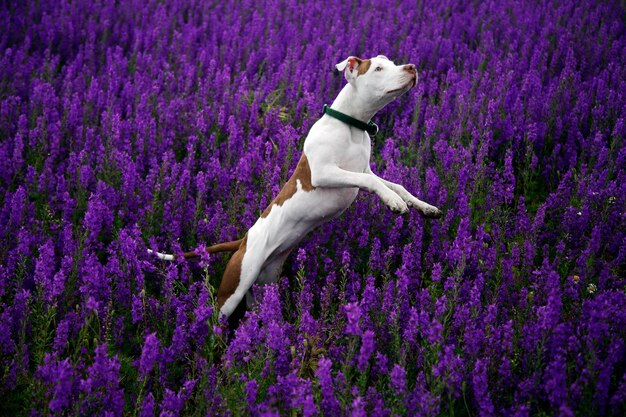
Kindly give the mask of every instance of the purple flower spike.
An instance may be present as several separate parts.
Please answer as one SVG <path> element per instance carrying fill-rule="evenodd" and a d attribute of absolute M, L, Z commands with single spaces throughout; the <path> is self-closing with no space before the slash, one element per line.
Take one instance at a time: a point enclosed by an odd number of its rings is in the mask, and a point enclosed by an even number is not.
<path fill-rule="evenodd" d="M 358 303 L 348 303 L 343 307 L 346 315 L 347 321 L 345 332 L 348 335 L 361 335 L 361 330 L 359 324 L 361 317 L 361 309 Z"/>
<path fill-rule="evenodd" d="M 146 336 L 143 347 L 139 362 L 139 372 L 142 377 L 145 378 L 149 375 L 159 355 L 160 347 L 160 342 L 155 333 L 152 333 Z"/>
<path fill-rule="evenodd" d="M 360 372 L 365 372 L 368 366 L 370 357 L 371 357 L 375 349 L 374 336 L 374 332 L 370 330 L 366 330 L 362 335 L 361 340 L 361 347 L 360 352 L 358 358 L 358 368 Z"/>

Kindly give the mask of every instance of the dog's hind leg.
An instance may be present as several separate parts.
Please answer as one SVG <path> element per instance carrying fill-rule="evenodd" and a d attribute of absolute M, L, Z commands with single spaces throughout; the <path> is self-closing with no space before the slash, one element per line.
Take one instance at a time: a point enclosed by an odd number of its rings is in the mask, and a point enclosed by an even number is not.
<path fill-rule="evenodd" d="M 242 299 L 228 318 L 227 325 L 228 323 L 228 328 L 232 335 L 236 331 L 245 315 L 248 310 L 246 300 Z M 250 291 L 247 292 L 250 293 Z"/>
<path fill-rule="evenodd" d="M 247 243 L 248 237 L 246 236 L 242 241 L 240 247 L 233 255 L 229 261 L 220 284 L 217 295 L 218 306 L 222 315 L 229 317 L 233 312 L 251 287 L 257 279 L 260 272 L 262 270 L 265 259 L 259 256 L 260 250 L 253 251 L 253 253 L 247 254 Z"/>
<path fill-rule="evenodd" d="M 264 285 L 270 283 L 275 283 L 279 278 L 282 267 L 291 250 L 291 248 L 278 255 L 270 257 L 271 258 L 265 260 L 264 264 L 257 277 L 256 282 L 259 285 Z M 251 288 L 246 293 L 245 297 L 247 310 L 251 310 L 257 305 L 257 299 Z"/>

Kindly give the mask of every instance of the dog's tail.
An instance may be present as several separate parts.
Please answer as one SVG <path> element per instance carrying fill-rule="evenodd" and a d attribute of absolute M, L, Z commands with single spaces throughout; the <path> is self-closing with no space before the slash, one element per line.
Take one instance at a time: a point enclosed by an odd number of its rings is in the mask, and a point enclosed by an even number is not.
<path fill-rule="evenodd" d="M 205 249 L 210 254 L 220 252 L 234 252 L 238 250 L 240 246 L 243 239 L 233 241 L 216 244 Z M 153 251 L 148 249 L 149 254 L 154 254 L 160 259 L 167 261 L 172 261 L 176 259 L 192 259 L 200 257 L 200 255 L 194 251 L 185 252 L 181 255 L 173 254 L 167 254 Z"/>

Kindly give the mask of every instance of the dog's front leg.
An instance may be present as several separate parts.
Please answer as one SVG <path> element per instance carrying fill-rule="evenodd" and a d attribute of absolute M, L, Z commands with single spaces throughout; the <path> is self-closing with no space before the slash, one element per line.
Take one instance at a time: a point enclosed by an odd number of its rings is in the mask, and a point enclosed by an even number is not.
<path fill-rule="evenodd" d="M 392 211 L 400 213 L 406 213 L 409 209 L 404 199 L 388 187 L 378 178 L 372 175 L 344 170 L 334 165 L 325 165 L 312 170 L 311 175 L 311 182 L 314 187 L 337 188 L 347 188 L 356 187 L 371 192 L 376 193 L 382 200 Z"/>
<path fill-rule="evenodd" d="M 424 217 L 431 218 L 439 218 L 442 216 L 442 212 L 438 208 L 420 200 L 407 191 L 403 186 L 384 179 L 377 176 L 368 166 L 367 173 L 381 181 L 386 186 L 400 196 L 408 205 L 416 208 Z"/>

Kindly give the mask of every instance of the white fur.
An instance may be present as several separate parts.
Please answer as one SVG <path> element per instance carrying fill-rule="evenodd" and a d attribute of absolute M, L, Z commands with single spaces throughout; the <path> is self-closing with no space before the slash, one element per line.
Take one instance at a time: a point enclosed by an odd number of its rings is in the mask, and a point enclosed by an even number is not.
<path fill-rule="evenodd" d="M 297 180 L 297 192 L 280 206 L 274 205 L 267 217 L 259 219 L 248 231 L 247 248 L 242 262 L 239 286 L 233 295 L 229 297 L 220 310 L 223 315 L 229 316 L 254 283 L 271 283 L 277 280 L 283 263 L 289 253 L 309 231 L 339 215 L 352 204 L 360 189 L 375 193 L 395 212 L 405 213 L 410 205 L 424 213 L 432 215 L 438 213 L 438 209 L 414 197 L 400 185 L 379 178 L 370 169 L 371 140 L 367 132 L 348 125 L 325 114 L 312 126 L 304 144 L 304 153 L 308 160 L 311 172 L 311 181 L 315 189 L 308 191 L 303 190 L 301 182 Z M 330 107 L 334 109 L 366 122 L 372 118 L 377 111 L 415 85 L 418 76 L 405 70 L 403 65 L 397 66 L 382 55 L 372 59 L 368 72 L 358 76 L 358 65 L 350 71 L 348 64 L 351 57 L 336 65 L 337 70 L 344 70 L 348 82 Z M 376 71 L 379 66 L 382 70 Z"/>

